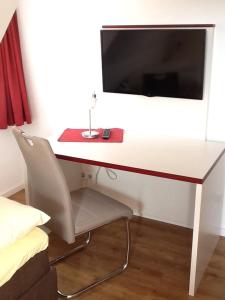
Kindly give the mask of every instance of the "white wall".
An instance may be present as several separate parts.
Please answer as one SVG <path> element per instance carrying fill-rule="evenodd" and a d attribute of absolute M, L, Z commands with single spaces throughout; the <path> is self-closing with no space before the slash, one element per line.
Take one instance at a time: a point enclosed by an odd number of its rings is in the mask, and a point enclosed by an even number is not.
<path fill-rule="evenodd" d="M 138 24 L 175 23 L 185 23 L 185 21 L 174 18 L 173 5 L 169 11 L 173 11 L 173 15 L 170 20 L 166 20 L 164 13 L 158 14 L 164 8 L 165 2 L 143 1 L 83 1 L 76 5 L 74 1 L 30 1 L 22 0 L 20 6 L 20 19 L 24 44 L 24 57 L 27 62 L 27 71 L 33 92 L 32 95 L 42 99 L 38 102 L 32 99 L 39 111 L 48 115 L 47 119 L 49 124 L 62 123 L 73 126 L 87 125 L 87 112 L 86 105 L 94 88 L 98 94 L 99 100 L 95 126 L 120 126 L 126 128 L 146 129 L 155 132 L 199 138 L 205 138 L 206 111 L 207 107 L 207 97 L 202 101 L 185 100 L 158 98 L 150 98 L 135 96 L 103 94 L 101 84 L 100 37 L 99 30 L 102 24 Z M 66 112 L 66 118 L 62 116 L 62 110 Z M 188 24 L 195 20 L 186 20 Z M 206 95 L 208 91 L 208 85 L 206 84 Z M 50 13 L 54 6 L 54 14 Z M 62 99 L 65 105 L 62 109 Z"/>
<path fill-rule="evenodd" d="M 101 68 L 99 30 L 103 24 L 175 24 L 216 23 L 214 43 L 213 65 L 210 89 L 210 105 L 208 131 L 210 139 L 225 140 L 225 121 L 222 114 L 224 109 L 223 72 L 225 65 L 225 0 L 216 2 L 203 0 L 196 1 L 172 0 L 139 0 L 89 1 L 85 0 L 77 2 L 72 0 L 21 0 L 19 7 L 19 17 L 22 46 L 26 77 L 34 121 L 32 126 L 27 126 L 28 130 L 47 135 L 59 127 L 82 127 L 87 126 L 87 105 L 94 88 L 99 98 L 95 114 L 95 127 L 116 126 L 126 128 L 144 129 L 150 132 L 156 132 L 169 135 L 186 136 L 197 138 L 204 138 L 205 133 L 207 110 L 207 95 L 209 87 L 206 81 L 206 96 L 204 101 L 155 98 L 151 99 L 139 96 L 103 94 L 101 84 Z M 193 187 L 186 183 L 182 184 L 170 180 L 166 181 L 141 175 L 119 173 L 119 180 L 111 182 L 101 174 L 99 180 L 100 188 L 130 203 L 139 214 L 150 217 L 188 226 L 192 224 L 193 203 L 189 201 L 194 192 Z M 225 210 L 223 225 L 225 227 Z"/>
<path fill-rule="evenodd" d="M 0 130 L 0 195 L 4 195 L 7 196 L 19 190 L 23 187 L 24 180 L 23 179 L 23 168 L 20 153 L 15 141 L 12 136 L 11 132 L 8 130 Z"/>
<path fill-rule="evenodd" d="M 18 0 L 0 0 L 0 43 L 3 37 L 6 30 L 16 8 L 18 3 Z"/>

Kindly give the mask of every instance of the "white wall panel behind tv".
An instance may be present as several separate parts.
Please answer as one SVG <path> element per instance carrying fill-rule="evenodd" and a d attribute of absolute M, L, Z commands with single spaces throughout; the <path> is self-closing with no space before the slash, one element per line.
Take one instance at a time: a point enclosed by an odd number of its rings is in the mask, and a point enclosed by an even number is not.
<path fill-rule="evenodd" d="M 223 116 L 225 93 L 223 87 L 225 64 L 225 2 L 185 0 L 141 0 L 137 1 L 123 0 L 104 1 L 100 0 L 92 1 L 56 0 L 21 0 L 19 7 L 19 21 L 26 78 L 34 124 L 26 128 L 32 132 L 49 135 L 55 128 L 76 127 L 88 127 L 88 104 L 93 90 L 97 92 L 98 100 L 93 116 L 93 125 L 99 127 L 114 126 L 139 130 L 144 130 L 152 134 L 164 134 L 168 135 L 198 138 L 205 138 L 208 102 L 210 102 L 208 131 L 210 138 L 225 139 L 225 120 Z M 119 24 L 215 24 L 214 48 L 212 53 L 212 34 L 208 34 L 207 56 L 204 100 L 200 101 L 154 97 L 150 98 L 139 96 L 110 94 L 102 93 L 101 71 L 100 36 L 99 32 L 102 25 Z M 109 181 L 104 176 L 100 178 L 99 185 L 104 187 L 110 193 L 117 193 L 121 200 L 124 194 L 129 194 L 126 199 L 133 197 L 134 201 L 141 203 L 143 215 L 189 226 L 193 222 L 189 217 L 194 205 L 190 200 L 193 192 L 189 186 L 176 187 L 177 182 L 166 182 L 164 187 L 170 190 L 167 194 L 154 179 L 140 175 L 120 173 L 118 182 Z M 212 54 L 212 76 L 210 70 L 210 62 Z M 166 213 L 165 203 L 171 204 Z M 187 194 L 191 197 L 183 197 L 183 192 Z M 153 199 L 159 199 L 158 203 L 154 202 Z M 182 212 L 187 212 L 185 217 Z M 223 223 L 225 228 L 225 216 Z"/>

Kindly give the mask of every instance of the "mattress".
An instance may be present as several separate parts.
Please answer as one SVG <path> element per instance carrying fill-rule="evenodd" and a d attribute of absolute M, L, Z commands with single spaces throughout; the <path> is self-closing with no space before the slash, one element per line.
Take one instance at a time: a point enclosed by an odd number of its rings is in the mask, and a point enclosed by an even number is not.
<path fill-rule="evenodd" d="M 3 300 L 52 300 L 56 300 L 58 299 L 57 294 L 57 279 L 56 272 L 55 268 L 51 268 L 48 273 L 41 277 L 28 291 L 23 294 L 18 298 L 11 298 L 7 297 L 6 299 L 0 299 Z"/>
<path fill-rule="evenodd" d="M 0 252 L 0 287 L 3 287 L 17 272 L 17 270 L 19 274 L 20 269 L 33 257 L 37 254 L 44 251 L 48 246 L 48 238 L 47 234 L 40 229 L 36 227 L 29 233 L 24 237 L 18 240 L 12 245 L 6 248 Z M 45 262 L 49 269 L 47 255 L 45 255 Z M 38 257 L 43 255 L 41 253 Z M 31 262 L 36 260 L 34 258 Z"/>
<path fill-rule="evenodd" d="M 56 299 L 56 290 L 57 292 L 55 270 L 50 268 L 48 260 L 47 249 L 37 254 L 33 257 L 13 275 L 11 279 L 4 284 L 0 289 L 0 299 L 3 300 L 27 299 L 32 300 L 36 299 L 41 300 L 39 299 Z M 44 294 L 48 295 L 48 298 L 44 298 Z M 49 286 L 45 286 L 48 281 Z M 52 294 L 51 298 L 49 293 Z"/>

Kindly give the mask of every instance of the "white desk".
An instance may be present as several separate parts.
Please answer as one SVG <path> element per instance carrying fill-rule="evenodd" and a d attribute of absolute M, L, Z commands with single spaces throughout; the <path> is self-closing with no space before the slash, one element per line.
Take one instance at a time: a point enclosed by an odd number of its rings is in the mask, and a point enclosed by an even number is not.
<path fill-rule="evenodd" d="M 49 139 L 54 152 L 58 158 L 71 161 L 129 171 L 132 172 L 189 182 L 196 185 L 195 205 L 192 252 L 190 272 L 189 295 L 193 296 L 200 282 L 201 278 L 217 244 L 221 220 L 221 213 L 224 190 L 225 166 L 225 143 L 207 142 L 199 140 L 171 138 L 167 137 L 154 137 L 140 136 L 133 132 L 125 132 L 123 143 L 88 143 L 56 142 L 61 132 L 54 138 Z"/>

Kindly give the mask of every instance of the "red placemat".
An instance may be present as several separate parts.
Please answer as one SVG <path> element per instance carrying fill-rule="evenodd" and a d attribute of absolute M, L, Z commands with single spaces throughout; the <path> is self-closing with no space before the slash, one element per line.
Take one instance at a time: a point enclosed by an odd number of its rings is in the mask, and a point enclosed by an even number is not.
<path fill-rule="evenodd" d="M 92 129 L 94 130 L 98 132 L 99 132 L 99 137 L 90 139 L 82 137 L 82 133 L 83 131 L 87 131 L 89 129 L 71 129 L 69 128 L 65 130 L 64 131 L 60 137 L 59 137 L 58 141 L 63 142 L 94 142 L 113 143 L 122 143 L 123 141 L 123 134 L 124 130 L 120 128 L 111 128 L 111 132 L 110 137 L 109 139 L 103 139 L 102 136 L 103 129 L 102 128 L 96 129 Z"/>

